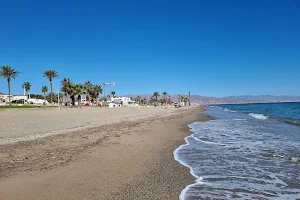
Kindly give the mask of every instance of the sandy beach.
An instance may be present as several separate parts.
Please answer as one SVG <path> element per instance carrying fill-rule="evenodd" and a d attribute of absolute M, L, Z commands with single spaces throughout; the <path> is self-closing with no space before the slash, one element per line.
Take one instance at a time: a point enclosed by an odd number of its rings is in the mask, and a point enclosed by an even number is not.
<path fill-rule="evenodd" d="M 176 108 L 172 107 L 164 108 L 166 107 L 154 107 L 146 107 L 118 108 L 114 109 L 106 108 L 96 108 L 84 107 L 76 109 L 68 108 L 64 108 L 60 111 L 58 108 L 50 109 L 16 109 L 0 110 L 0 144 L 6 144 L 16 142 L 18 141 L 31 140 L 47 136 L 72 132 L 94 127 L 115 123 L 122 121 L 133 121 L 137 119 L 146 119 L 147 117 L 164 116 L 172 115 L 175 111 L 177 112 Z"/>
<path fill-rule="evenodd" d="M 193 183 L 193 179 L 189 174 L 189 170 L 173 159 L 173 152 L 179 145 L 184 143 L 184 137 L 190 134 L 187 124 L 197 121 L 210 120 L 208 116 L 201 114 L 203 107 L 190 107 L 177 109 L 170 107 L 166 109 L 162 107 L 144 108 L 99 109 L 95 108 L 69 109 L 63 110 L 46 110 L 0 111 L 0 118 L 1 124 L 0 139 L 1 143 L 0 148 L 0 199 L 6 200 L 15 199 L 29 200 L 36 199 L 152 199 L 177 199 L 182 189 L 187 185 Z"/>

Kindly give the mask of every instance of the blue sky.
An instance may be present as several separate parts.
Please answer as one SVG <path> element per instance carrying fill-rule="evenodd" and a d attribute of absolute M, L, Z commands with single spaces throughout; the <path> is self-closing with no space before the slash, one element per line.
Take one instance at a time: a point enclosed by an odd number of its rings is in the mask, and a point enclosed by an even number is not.
<path fill-rule="evenodd" d="M 300 95 L 300 2 L 296 0 L 269 1 L 263 0 L 237 0 L 163 1 L 165 0 L 139 1 L 116 0 L 112 1 L 67 1 L 57 0 L 45 1 L 0 1 L 0 22 L 1 26 L 0 37 L 0 65 L 8 64 L 22 72 L 18 78 L 12 81 L 12 93 L 22 93 L 21 85 L 25 81 L 31 82 L 32 86 L 31 93 L 40 93 L 41 85 L 48 85 L 48 80 L 42 77 L 42 72 L 46 69 L 52 68 L 59 72 L 60 78 L 54 81 L 54 90 L 58 91 L 61 78 L 68 77 L 75 82 L 83 82 L 90 79 L 93 83 L 100 83 L 108 81 L 116 81 L 116 86 L 107 90 L 115 90 L 118 94 L 149 93 L 166 91 L 171 94 L 186 93 L 190 90 L 194 94 L 209 96 L 218 96 L 241 95 L 245 94 Z M 0 91 L 7 92 L 7 85 L 5 79 L 0 79 Z"/>

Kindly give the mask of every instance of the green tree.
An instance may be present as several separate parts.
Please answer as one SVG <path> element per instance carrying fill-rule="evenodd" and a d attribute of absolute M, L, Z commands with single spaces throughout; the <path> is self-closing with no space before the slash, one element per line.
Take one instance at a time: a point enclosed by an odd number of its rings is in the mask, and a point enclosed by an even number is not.
<path fill-rule="evenodd" d="M 45 97 L 43 95 L 39 94 L 30 94 L 30 97 L 34 99 L 42 99 Z"/>
<path fill-rule="evenodd" d="M 93 92 L 93 85 L 90 81 L 86 81 L 84 84 L 84 89 L 86 94 L 89 101 L 91 101 L 91 97 Z"/>
<path fill-rule="evenodd" d="M 79 86 L 76 84 L 70 81 L 72 80 L 69 79 L 64 80 L 66 81 L 64 86 L 66 87 L 64 88 L 62 88 L 62 92 L 66 92 L 66 93 L 70 98 L 72 103 L 72 107 L 74 107 L 75 106 L 76 98 L 80 92 L 79 90 L 80 90 Z M 63 79 L 62 83 L 64 81 Z"/>
<path fill-rule="evenodd" d="M 103 91 L 100 85 L 96 84 L 97 85 L 93 85 L 92 100 L 95 99 L 96 99 L 96 105 L 98 102 L 98 98 L 100 94 L 102 94 Z M 104 98 L 107 99 L 105 101 L 108 99 Z"/>
<path fill-rule="evenodd" d="M 184 102 L 185 98 L 184 96 L 180 96 L 180 102 Z"/>
<path fill-rule="evenodd" d="M 140 105 L 141 101 L 141 96 L 137 96 L 135 99 L 135 101 L 139 103 Z"/>
<path fill-rule="evenodd" d="M 186 107 L 188 100 L 188 98 L 184 97 L 183 101 L 184 101 Z"/>
<path fill-rule="evenodd" d="M 154 97 L 151 97 L 149 101 L 149 102 L 152 106 L 155 102 L 156 101 Z"/>
<path fill-rule="evenodd" d="M 168 101 L 167 99 L 168 104 L 172 104 L 171 98 L 169 94 L 168 97 Z"/>
<path fill-rule="evenodd" d="M 53 100 L 53 102 L 57 102 L 57 98 L 56 100 L 55 95 L 57 94 L 53 93 L 50 92 L 50 94 L 49 92 L 47 96 L 46 94 L 46 99 L 49 103 L 51 101 L 51 97 L 54 97 Z"/>
<path fill-rule="evenodd" d="M 55 95 L 55 99 L 58 100 L 60 101 L 58 102 L 61 106 L 63 98 L 63 93 L 59 93 Z"/>
<path fill-rule="evenodd" d="M 48 91 L 48 87 L 46 86 L 42 86 L 41 90 L 44 95 L 44 98 L 45 102 L 44 102 L 46 105 L 46 94 Z"/>
<path fill-rule="evenodd" d="M 148 99 L 145 98 L 141 99 L 142 106 L 143 105 L 145 105 L 147 101 L 147 100 Z"/>
<path fill-rule="evenodd" d="M 22 86 L 23 90 L 24 89 L 26 93 L 26 95 L 28 98 L 29 100 L 29 96 L 28 92 L 29 92 L 31 88 L 31 84 L 28 82 L 24 82 Z"/>
<path fill-rule="evenodd" d="M 155 102 L 158 102 L 158 97 L 160 96 L 159 92 L 154 92 L 153 95 L 154 99 L 155 97 Z"/>
<path fill-rule="evenodd" d="M 114 91 L 112 91 L 111 94 L 113 97 L 114 99 L 115 97 L 116 92 Z"/>
<path fill-rule="evenodd" d="M 161 93 L 163 94 L 164 103 L 167 104 L 167 97 L 168 93 L 166 92 Z"/>
<path fill-rule="evenodd" d="M 53 88 L 52 83 L 54 78 L 58 78 L 59 75 L 58 74 L 55 70 L 50 69 L 43 72 L 43 77 L 45 77 L 49 79 L 50 85 L 50 103 L 53 104 Z"/>
<path fill-rule="evenodd" d="M 77 96 L 78 106 L 82 107 L 81 106 L 81 96 L 84 92 L 84 85 L 80 83 L 73 84 L 73 88 L 72 92 L 73 90 L 73 94 L 76 98 Z"/>
<path fill-rule="evenodd" d="M 11 104 L 11 87 L 10 89 L 11 78 L 15 79 L 18 75 L 21 72 L 19 72 L 14 69 L 10 67 L 12 66 L 6 65 L 4 66 L 2 66 L 0 72 L 0 76 L 6 79 L 8 84 L 8 90 L 9 100 L 9 104 Z"/>
<path fill-rule="evenodd" d="M 72 83 L 71 79 L 67 78 L 64 78 L 61 82 L 61 92 L 63 92 L 67 99 L 67 105 L 69 105 L 69 101 L 68 100 L 71 95 L 73 87 L 72 89 L 72 87 L 73 83 Z"/>

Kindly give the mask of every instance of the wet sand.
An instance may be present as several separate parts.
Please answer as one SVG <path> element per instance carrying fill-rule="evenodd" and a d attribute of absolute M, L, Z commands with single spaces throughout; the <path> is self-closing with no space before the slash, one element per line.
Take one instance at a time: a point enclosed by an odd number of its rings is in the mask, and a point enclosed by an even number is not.
<path fill-rule="evenodd" d="M 0 200 L 59 199 L 177 199 L 181 191 L 186 185 L 190 184 L 195 180 L 189 174 L 189 170 L 173 159 L 173 151 L 180 145 L 184 143 L 184 137 L 190 134 L 187 124 L 197 121 L 210 120 L 208 116 L 201 114 L 202 107 L 194 107 L 186 109 L 176 109 L 168 114 L 162 113 L 132 120 L 98 126 L 90 127 L 62 134 L 39 138 L 35 140 L 3 145 L 0 146 Z"/>

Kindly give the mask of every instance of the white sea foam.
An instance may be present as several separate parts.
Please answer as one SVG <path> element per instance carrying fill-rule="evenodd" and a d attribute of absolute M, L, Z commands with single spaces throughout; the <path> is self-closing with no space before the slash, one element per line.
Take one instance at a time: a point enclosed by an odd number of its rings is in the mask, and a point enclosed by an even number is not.
<path fill-rule="evenodd" d="M 264 120 L 268 119 L 268 117 L 262 114 L 249 113 L 249 115 L 257 119 L 261 119 Z"/>
<path fill-rule="evenodd" d="M 214 108 L 223 109 L 221 107 L 215 106 L 208 106 Z"/>
<path fill-rule="evenodd" d="M 248 119 L 240 119 L 236 118 L 232 120 L 239 121 L 246 121 Z"/>
<path fill-rule="evenodd" d="M 197 176 L 191 167 L 181 160 L 179 159 L 178 155 L 178 151 L 184 147 L 184 146 L 188 146 L 189 144 L 188 140 L 187 139 L 188 137 L 192 137 L 190 136 L 186 137 L 185 140 L 186 144 L 182 145 L 176 149 L 175 150 L 173 153 L 174 157 L 174 159 L 180 163 L 182 165 L 190 169 L 190 174 L 196 178 L 196 179 L 195 183 L 187 186 L 182 190 L 180 195 L 179 198 L 180 200 L 184 200 L 187 192 L 191 187 L 196 185 L 199 184 L 204 184 L 203 179 L 202 177 Z"/>
<path fill-rule="evenodd" d="M 224 111 L 228 112 L 232 112 L 235 113 L 236 111 L 225 108 Z"/>
<path fill-rule="evenodd" d="M 208 144 L 211 144 L 219 146 L 225 146 L 227 145 L 219 143 L 208 141 L 206 141 L 198 138 L 193 135 L 195 134 L 191 135 L 191 137 L 197 141 Z"/>

